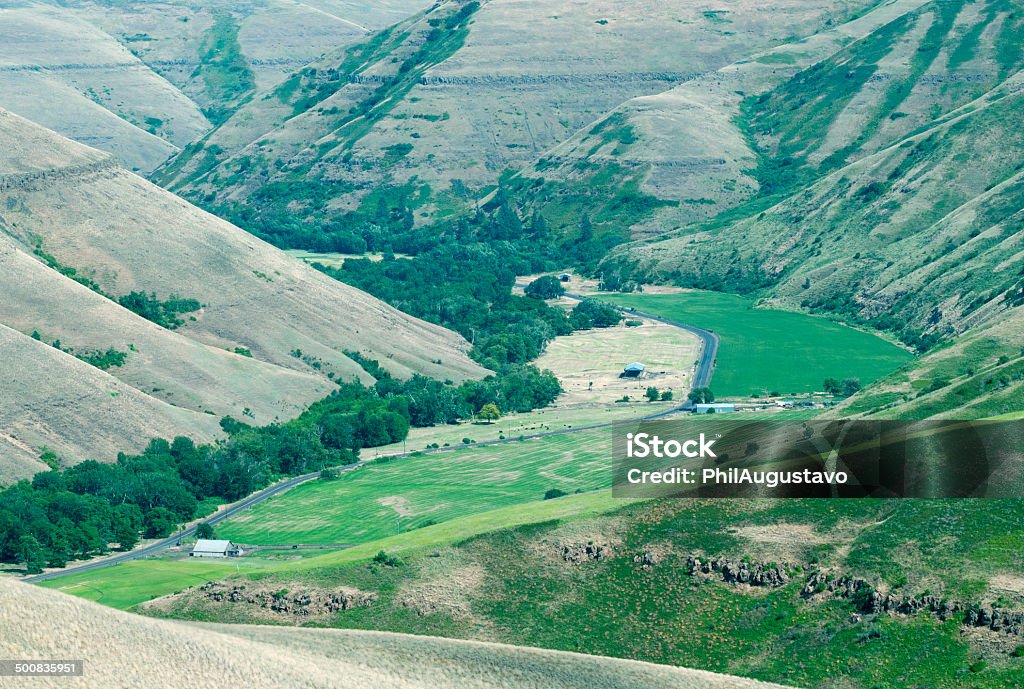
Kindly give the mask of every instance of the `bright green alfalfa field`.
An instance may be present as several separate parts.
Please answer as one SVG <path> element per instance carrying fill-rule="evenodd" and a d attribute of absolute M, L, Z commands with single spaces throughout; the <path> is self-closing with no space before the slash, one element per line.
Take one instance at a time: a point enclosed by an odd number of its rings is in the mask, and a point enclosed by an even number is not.
<path fill-rule="evenodd" d="M 617 305 L 671 319 L 716 332 L 721 339 L 711 388 L 718 397 L 761 395 L 774 392 L 784 395 L 822 391 L 824 378 L 856 378 L 865 386 L 912 360 L 912 354 L 882 338 L 826 319 L 795 312 L 755 307 L 755 302 L 743 297 L 715 292 L 687 291 L 674 294 L 601 294 L 599 298 Z"/>
<path fill-rule="evenodd" d="M 309 482 L 252 508 L 243 515 L 217 527 L 218 536 L 246 544 L 315 544 L 348 545 L 363 543 L 460 517 L 543 499 L 548 490 L 557 489 L 567 494 L 610 486 L 611 430 L 602 429 L 482 447 L 464 446 L 447 451 L 413 455 L 392 461 L 378 460 L 334 480 Z"/>

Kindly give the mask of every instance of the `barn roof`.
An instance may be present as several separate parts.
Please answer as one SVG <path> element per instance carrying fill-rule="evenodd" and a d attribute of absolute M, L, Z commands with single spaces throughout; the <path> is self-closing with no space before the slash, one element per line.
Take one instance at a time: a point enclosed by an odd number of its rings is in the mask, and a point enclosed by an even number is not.
<path fill-rule="evenodd" d="M 232 548 L 232 543 L 228 540 L 217 540 L 199 539 L 193 548 L 192 552 L 211 553 L 225 553 Z"/>
<path fill-rule="evenodd" d="M 645 371 L 645 365 L 639 362 L 635 362 L 628 364 L 625 368 L 626 371 Z"/>

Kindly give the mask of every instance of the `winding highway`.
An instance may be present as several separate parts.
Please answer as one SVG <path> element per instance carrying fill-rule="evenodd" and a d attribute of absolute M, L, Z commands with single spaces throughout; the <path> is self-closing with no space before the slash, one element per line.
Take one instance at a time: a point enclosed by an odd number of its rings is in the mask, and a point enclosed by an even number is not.
<path fill-rule="evenodd" d="M 23 578 L 26 582 L 37 583 L 61 577 L 95 570 L 155 555 L 179 544 L 182 539 L 195 535 L 198 522 L 166 538 L 130 551 L 66 568 Z M 638 310 L 620 307 L 612 304 L 618 311 L 681 329 L 696 335 L 701 341 L 700 356 L 696 365 L 693 380 L 693 388 L 709 387 L 713 373 L 720 338 L 714 332 Z M 283 480 L 224 508 L 202 520 L 212 526 L 238 515 L 254 506 L 304 483 L 318 478 L 321 472 L 317 471 Z M 475 443 L 475 447 L 488 446 L 593 430 L 612 426 L 614 422 L 604 422 L 589 425 Z M 642 420 L 652 420 L 692 408 L 692 403 L 687 401 L 681 405 L 643 417 Z M 362 460 L 356 463 L 337 468 L 340 473 L 352 471 L 374 460 Z M 417 451 L 421 453 L 435 454 L 457 451 L 459 447 Z M 588 297 L 566 292 L 565 297 L 579 301 Z M 410 456 L 412 451 L 391 456 L 397 458 Z"/>

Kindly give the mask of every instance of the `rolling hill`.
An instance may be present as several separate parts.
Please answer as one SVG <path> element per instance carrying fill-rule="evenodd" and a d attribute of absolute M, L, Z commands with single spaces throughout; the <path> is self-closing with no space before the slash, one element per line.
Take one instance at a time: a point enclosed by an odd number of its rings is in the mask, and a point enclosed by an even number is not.
<path fill-rule="evenodd" d="M 298 560 L 282 555 L 276 565 L 222 572 L 222 578 L 137 607 L 143 614 L 187 620 L 354 629 L 370 629 L 502 642 L 696 668 L 806 687 L 913 687 L 999 689 L 1018 686 L 1024 676 L 1024 602 L 1022 506 L 1019 500 L 952 500 L 676 499 L 638 501 L 582 517 L 566 514 L 545 522 L 514 526 L 468 537 L 437 538 L 444 526 L 430 526 L 363 546 Z M 116 600 L 100 575 L 84 576 L 66 590 Z M 323 609 L 324 595 L 345 591 L 355 603 L 342 610 Z M 162 562 L 164 570 L 178 569 L 180 587 L 188 584 L 189 563 Z M 538 505 L 570 504 L 590 496 L 568 496 Z M 132 576 L 121 574 L 121 587 L 131 586 Z"/>
<path fill-rule="evenodd" d="M 403 19 L 421 7 L 382 0 L 360 2 L 269 0 L 243 3 L 166 1 L 130 4 L 107 1 L 42 2 L 15 0 L 0 8 L 0 105 L 72 138 L 113 154 L 130 169 L 147 173 L 225 118 L 255 93 L 273 86 L 288 74 L 324 53 L 361 38 L 373 30 Z M 57 99 L 62 107 L 49 107 Z"/>
<path fill-rule="evenodd" d="M 773 685 L 728 676 L 643 663 L 490 644 L 454 641 L 397 634 L 215 625 L 189 625 L 142 618 L 40 588 L 0 579 L 0 609 L 11 612 L 20 610 L 17 624 L 12 617 L 4 620 L 4 632 L 0 636 L 0 653 L 12 658 L 75 658 L 84 660 L 83 677 L 34 678 L 30 683 L 42 687 L 106 688 L 112 686 L 181 687 L 220 689 L 227 684 L 257 688 L 290 687 L 306 689 L 360 687 L 475 689 L 486 687 L 498 689 L 583 689 L 616 689 L 639 686 L 670 689 L 767 689 Z M 0 686 L 23 686 L 24 679 L 3 678 Z"/>
<path fill-rule="evenodd" d="M 10 113 L 0 115 L 0 137 L 14 162 L 0 166 L 4 232 L 66 271 L 72 268 L 108 294 L 123 295 L 133 291 L 157 294 L 163 300 L 173 295 L 198 300 L 203 306 L 177 331 L 195 340 L 225 349 L 247 348 L 254 358 L 289 368 L 327 375 L 368 377 L 344 352 L 361 351 L 381 361 L 391 372 L 404 377 L 414 372 L 455 379 L 481 375 L 484 371 L 466 357 L 467 343 L 449 331 L 408 316 L 352 288 L 331 279 L 218 218 L 205 213 L 114 164 L 101 153 L 67 141 Z M 54 166 L 24 162 L 38 156 L 62 161 Z"/>
<path fill-rule="evenodd" d="M 330 393 L 331 383 L 318 375 L 277 366 L 207 345 L 159 326 L 52 269 L 22 249 L 10 237 L 0 234 L 0 287 L 5 297 L 0 306 L 0 323 L 45 342 L 82 355 L 105 352 L 111 348 L 126 355 L 124 363 L 108 368 L 107 372 L 124 383 L 165 402 L 192 411 L 251 418 L 263 423 L 296 415 L 306 406 Z"/>
<path fill-rule="evenodd" d="M 0 106 L 14 111 L 77 140 L 111 152 L 133 169 L 149 170 L 211 126 L 198 107 L 167 80 L 159 76 L 113 38 L 66 10 L 37 3 L 5 5 L 0 14 Z M 159 128 L 147 124 L 159 122 Z"/>
<path fill-rule="evenodd" d="M 332 379 L 373 381 L 346 353 L 357 351 L 377 359 L 399 378 L 419 373 L 456 381 L 486 373 L 467 356 L 468 344 L 456 334 L 404 314 L 359 291 L 335 281 L 223 221 L 206 214 L 118 166 L 109 155 L 64 138 L 15 115 L 0 110 L 0 283 L 4 292 L 0 323 L 21 333 L 32 349 L 52 349 L 56 364 L 38 393 L 53 403 L 25 402 L 14 388 L 3 397 L 7 412 L 3 429 L 14 440 L 1 452 L 21 469 L 3 477 L 4 482 L 25 475 L 44 447 L 56 451 L 65 463 L 91 458 L 112 460 L 118 451 L 140 449 L 152 436 L 188 435 L 203 441 L 216 433 L 216 420 L 225 414 L 262 423 L 293 417 L 333 388 Z M 72 366 L 66 376 L 81 378 L 83 365 L 119 396 L 118 410 L 94 405 L 76 389 L 59 389 L 59 370 Z M 144 318 L 124 306 L 131 292 L 158 305 L 185 303 L 180 315 Z"/>
<path fill-rule="evenodd" d="M 752 52 L 733 63 L 697 77 L 667 91 L 628 100 L 520 170 L 508 182 L 526 208 L 542 213 L 552 227 L 574 233 L 585 211 L 596 226 L 619 234 L 628 227 L 627 237 L 644 238 L 712 217 L 759 193 L 761 185 L 757 175 L 758 153 L 742 127 L 744 99 L 770 91 L 802 71 L 921 5 L 925 0 L 904 0 L 877 5 L 846 23 L 834 23 L 829 29 L 764 51 Z"/>
<path fill-rule="evenodd" d="M 773 187 L 739 217 L 690 226 L 625 250 L 638 271 L 700 286 L 765 293 L 789 307 L 817 309 L 900 332 L 904 341 L 925 347 L 991 318 L 1016 304 L 1019 277 L 1013 267 L 1019 255 L 1021 196 L 1021 76 L 1024 52 L 1000 44 L 999 31 L 1012 31 L 1014 15 L 994 1 L 983 10 L 971 3 L 928 3 L 890 23 L 769 92 L 746 101 L 747 126 L 761 154 L 760 166 Z M 986 30 L 998 34 L 989 41 L 977 43 Z"/>
<path fill-rule="evenodd" d="M 1022 30 L 1019 4 L 993 0 L 986 2 L 908 2 L 883 4 L 840 27 L 766 51 L 659 95 L 631 100 L 509 181 L 525 212 L 536 210 L 565 232 L 574 232 L 583 211 L 592 214 L 595 228 L 631 240 L 602 262 L 601 271 L 612 282 L 660 282 L 750 295 L 772 307 L 805 310 L 890 332 L 927 355 L 850 402 L 840 411 L 912 416 L 1005 413 L 1016 408 L 1021 347 L 1012 331 L 1019 320 L 1022 192 L 1021 92 L 1024 55 L 1014 38 Z"/>
<path fill-rule="evenodd" d="M 730 63 L 754 50 L 814 31 L 864 9 L 869 3 L 838 2 L 817 8 L 803 2 L 735 3 L 719 10 L 646 2 L 640 6 L 601 1 L 578 6 L 539 0 L 524 3 L 501 0 L 463 3 L 449 0 L 375 34 L 292 75 L 271 92 L 244 105 L 232 118 L 155 173 L 156 181 L 267 235 L 297 211 L 330 234 L 335 223 L 373 218 L 379 207 L 411 209 L 420 221 L 466 210 L 481 190 L 491 189 L 505 171 L 517 169 L 628 98 L 658 92 Z"/>
<path fill-rule="evenodd" d="M 216 417 L 172 406 L 142 393 L 112 376 L 65 353 L 0 324 L 0 373 L 4 382 L 3 403 L 0 407 L 0 483 L 9 483 L 48 469 L 39 458 L 43 447 L 70 461 L 92 458 L 114 459 L 118 452 L 141 452 L 150 438 L 184 435 L 209 442 L 220 433 Z"/>

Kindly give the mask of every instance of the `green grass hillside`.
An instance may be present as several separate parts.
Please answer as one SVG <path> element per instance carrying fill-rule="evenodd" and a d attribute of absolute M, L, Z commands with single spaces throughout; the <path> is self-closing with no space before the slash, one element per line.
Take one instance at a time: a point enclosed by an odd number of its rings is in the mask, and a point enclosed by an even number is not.
<path fill-rule="evenodd" d="M 856 600 L 830 594 L 824 586 L 801 592 L 814 572 L 862 578 L 878 591 L 910 596 L 931 595 L 1009 610 L 1024 609 L 1021 508 L 1015 501 L 671 501 L 625 506 L 615 513 L 521 527 L 480 536 L 452 546 L 399 554 L 398 560 L 344 562 L 331 555 L 225 582 L 293 593 L 339 586 L 376 594 L 374 603 L 310 620 L 307 624 L 477 638 L 710 669 L 799 686 L 846 687 L 1008 687 L 1024 681 L 1024 661 L 1014 653 L 1022 640 L 1005 632 L 963 627 L 962 612 L 943 621 L 933 614 L 867 613 Z M 251 604 L 215 602 L 194 591 L 147 606 L 147 612 L 189 619 L 304 623 L 288 614 L 271 615 Z M 691 556 L 784 567 L 789 583 L 762 587 L 728 583 L 717 575 L 691 575 L 686 561 Z"/>
<path fill-rule="evenodd" d="M 752 300 L 738 296 L 711 292 L 685 292 L 677 294 L 603 294 L 600 298 L 616 304 L 715 331 L 721 339 L 712 386 L 717 397 L 772 393 L 787 394 L 822 391 L 824 378 L 858 378 L 864 385 L 872 382 L 909 361 L 912 357 L 907 351 L 877 336 L 823 319 L 788 311 L 757 308 Z"/>
<path fill-rule="evenodd" d="M 835 410 L 836 415 L 871 415 L 876 418 L 925 418 L 938 416 L 961 419 L 978 419 L 1015 413 L 1024 407 L 1024 314 L 1016 308 L 992 323 L 970 330 L 963 335 L 938 347 L 882 379 Z"/>
<path fill-rule="evenodd" d="M 0 638 L 0 653 L 9 658 L 58 657 L 67 652 L 86 659 L 83 674 L 70 682 L 85 689 L 104 689 L 115 686 L 152 687 L 186 686 L 195 689 L 219 689 L 227 685 L 256 689 L 291 687 L 298 689 L 350 689 L 362 687 L 477 689 L 484 686 L 494 689 L 620 689 L 639 686 L 660 689 L 773 689 L 758 682 L 678 668 L 499 645 L 382 633 L 241 626 L 182 625 L 130 615 L 75 598 L 5 579 L 0 581 L 0 609 L 5 632 Z M 69 686 L 67 677 L 37 677 L 31 684 L 49 689 Z"/>

